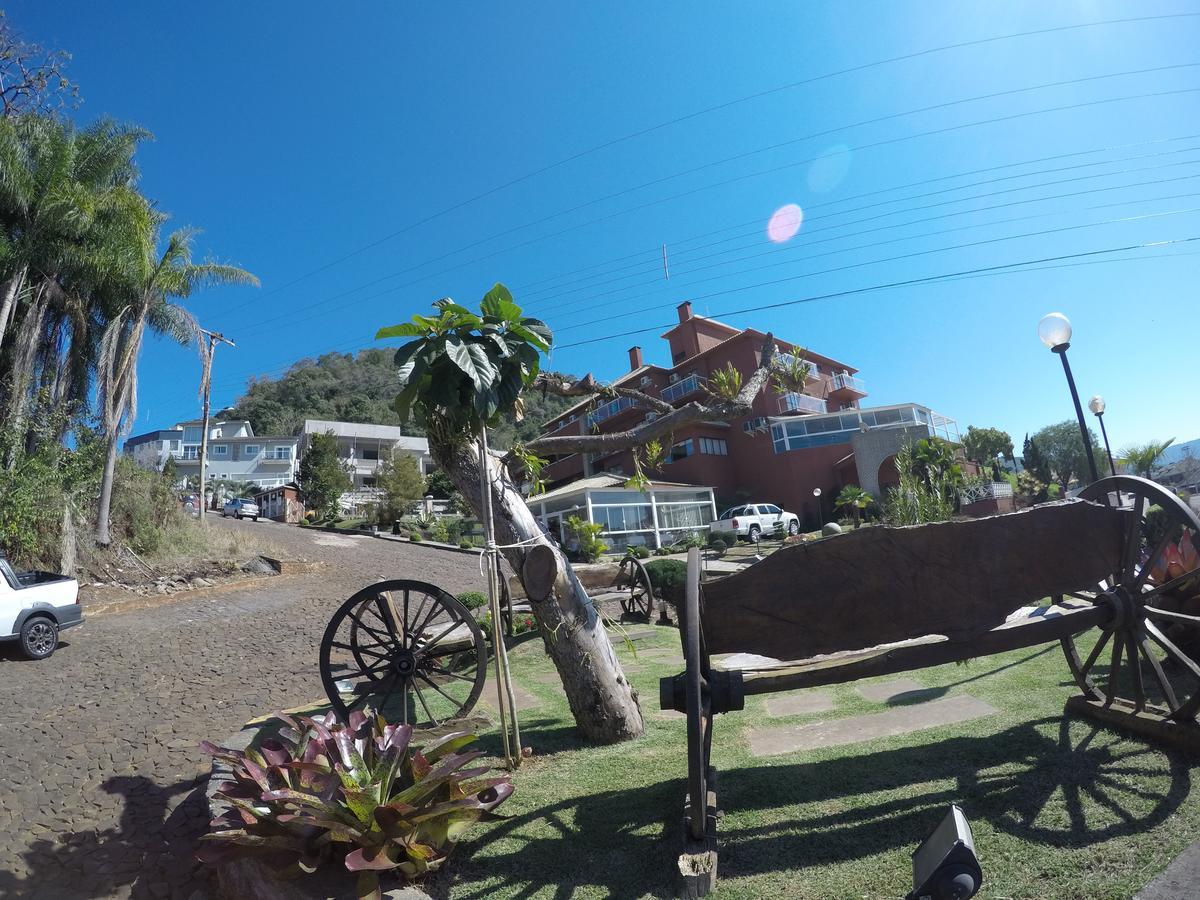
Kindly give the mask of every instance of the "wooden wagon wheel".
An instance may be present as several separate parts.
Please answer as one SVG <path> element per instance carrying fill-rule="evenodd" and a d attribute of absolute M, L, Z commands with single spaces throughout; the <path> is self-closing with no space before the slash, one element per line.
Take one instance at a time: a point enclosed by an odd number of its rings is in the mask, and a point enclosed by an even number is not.
<path fill-rule="evenodd" d="M 320 649 L 320 670 L 325 692 L 335 710 L 345 718 L 352 710 L 370 706 L 392 721 L 421 726 L 436 726 L 469 713 L 478 699 L 486 677 L 487 651 L 483 633 L 466 608 L 450 594 L 431 584 L 407 580 L 384 581 L 357 592 L 338 608 L 325 630 Z"/>
<path fill-rule="evenodd" d="M 700 575 L 699 549 L 692 547 L 689 551 L 684 607 L 682 612 L 681 635 L 685 660 L 685 686 L 688 750 L 688 831 L 693 840 L 701 840 L 706 836 L 709 781 L 709 769 L 712 729 L 711 694 L 709 688 L 710 665 L 703 635 L 699 609 Z"/>
<path fill-rule="evenodd" d="M 642 616 L 649 622 L 653 614 L 654 598 L 653 587 L 647 569 L 640 559 L 627 555 L 620 563 L 617 586 L 620 591 L 628 591 L 628 595 L 621 596 L 620 602 L 622 610 L 625 614 Z"/>
<path fill-rule="evenodd" d="M 1131 510 L 1121 553 L 1110 576 L 1094 589 L 1071 596 L 1111 607 L 1113 613 L 1086 659 L 1081 659 L 1072 637 L 1061 639 L 1073 676 L 1087 699 L 1123 711 L 1148 712 L 1179 723 L 1195 723 L 1200 706 L 1200 599 L 1200 579 L 1200 519 L 1180 498 L 1145 478 L 1116 476 L 1099 480 L 1079 493 L 1081 498 Z M 1107 649 L 1108 669 L 1096 667 Z"/>

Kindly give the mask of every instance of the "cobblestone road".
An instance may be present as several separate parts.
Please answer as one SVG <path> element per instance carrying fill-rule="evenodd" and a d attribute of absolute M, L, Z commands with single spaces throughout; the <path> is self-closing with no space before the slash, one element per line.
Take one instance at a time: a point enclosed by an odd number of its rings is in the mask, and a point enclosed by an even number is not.
<path fill-rule="evenodd" d="M 410 577 L 432 582 L 454 593 L 483 586 L 475 557 L 373 538 L 304 531 L 275 523 L 217 520 L 215 527 L 264 529 L 272 542 L 296 555 L 330 563 L 319 574 L 281 577 L 251 586 L 185 595 L 157 608 L 97 617 L 64 634 L 62 647 L 48 660 L 28 663 L 7 647 L 0 654 L 0 898 L 207 897 L 208 881 L 192 859 L 196 836 L 208 826 L 202 786 L 209 762 L 195 747 L 202 738 L 221 740 L 250 718 L 322 697 L 316 660 L 320 635 L 335 606 L 360 587 L 386 577 Z"/>

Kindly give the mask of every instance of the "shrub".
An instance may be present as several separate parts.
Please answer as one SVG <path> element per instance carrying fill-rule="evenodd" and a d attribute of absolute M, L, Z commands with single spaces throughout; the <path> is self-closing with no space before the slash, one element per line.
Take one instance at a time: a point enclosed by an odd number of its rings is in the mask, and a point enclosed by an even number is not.
<path fill-rule="evenodd" d="M 460 549 L 469 550 L 475 548 L 471 541 L 467 540 L 460 540 L 459 545 Z"/>
<path fill-rule="evenodd" d="M 687 565 L 682 560 L 654 560 L 645 565 L 656 596 L 673 605 L 677 605 L 683 601 L 685 592 Z"/>
<path fill-rule="evenodd" d="M 668 547 L 659 547 L 654 550 L 653 553 L 656 556 L 667 556 L 671 554 L 672 550 Z"/>
<path fill-rule="evenodd" d="M 447 523 L 443 519 L 437 518 L 432 521 L 428 528 L 430 540 L 443 543 L 449 542 L 449 532 Z"/>
<path fill-rule="evenodd" d="M 646 559 L 651 556 L 651 549 L 644 545 L 636 545 L 627 548 L 627 553 L 637 559 Z"/>
<path fill-rule="evenodd" d="M 423 538 L 420 532 L 415 532 L 415 531 L 410 534 L 410 538 L 409 538 L 411 542 L 422 542 Z"/>
<path fill-rule="evenodd" d="M 484 753 L 460 751 L 476 739 L 471 733 L 455 732 L 420 749 L 411 746 L 412 726 L 387 724 L 380 716 L 354 711 L 344 725 L 331 712 L 321 719 L 277 717 L 284 725 L 278 736 L 244 752 L 225 749 L 203 741 L 201 749 L 231 766 L 231 780 L 220 783 L 216 795 L 233 807 L 213 822 L 221 829 L 203 836 L 199 857 L 208 863 L 243 854 L 258 855 L 285 875 L 309 874 L 329 859 L 358 874 L 358 896 L 379 896 L 379 871 L 392 871 L 409 880 L 439 868 L 467 828 L 505 800 L 514 790 L 508 777 L 486 777 L 488 768 L 465 768 Z"/>
<path fill-rule="evenodd" d="M 565 521 L 569 532 L 575 537 L 577 545 L 576 555 L 584 562 L 595 562 L 609 547 L 598 537 L 603 529 L 602 525 L 588 522 L 578 516 L 571 516 Z"/>
<path fill-rule="evenodd" d="M 471 610 L 487 606 L 489 601 L 486 595 L 480 592 L 474 591 L 467 591 L 469 592 L 460 593 L 457 598 L 468 610 Z"/>
<path fill-rule="evenodd" d="M 727 550 L 728 546 L 724 540 L 720 538 L 718 538 L 709 542 L 709 548 L 719 556 L 723 556 Z"/>
<path fill-rule="evenodd" d="M 457 544 L 462 540 L 462 519 L 450 519 L 446 523 L 447 542 Z"/>
<path fill-rule="evenodd" d="M 718 532 L 710 531 L 707 536 L 707 542 L 709 546 L 711 546 L 718 541 L 725 543 L 723 536 Z"/>

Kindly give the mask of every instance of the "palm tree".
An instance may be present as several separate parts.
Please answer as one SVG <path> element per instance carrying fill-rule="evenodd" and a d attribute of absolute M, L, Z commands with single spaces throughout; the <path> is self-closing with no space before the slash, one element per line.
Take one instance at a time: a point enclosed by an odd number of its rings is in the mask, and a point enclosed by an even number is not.
<path fill-rule="evenodd" d="M 100 342 L 98 382 L 103 437 L 107 445 L 97 516 L 95 537 L 97 545 L 106 546 L 111 543 L 109 517 L 118 438 L 136 416 L 137 363 L 146 328 L 168 336 L 185 345 L 197 339 L 197 324 L 191 313 L 173 301 L 186 298 L 203 287 L 221 284 L 259 284 L 251 273 L 234 266 L 210 262 L 198 264 L 191 261 L 192 245 L 196 230 L 184 228 L 171 233 L 161 254 L 156 249 L 159 230 L 166 217 L 144 205 L 143 216 L 126 221 L 139 251 L 130 257 L 120 279 L 130 289 L 120 309 L 109 319 Z"/>
<path fill-rule="evenodd" d="M 835 501 L 835 507 L 851 510 L 855 523 L 855 529 L 860 526 L 860 512 L 875 501 L 871 494 L 856 484 L 844 486 Z"/>
<path fill-rule="evenodd" d="M 1174 442 L 1174 437 L 1163 441 L 1150 441 L 1144 444 L 1128 446 L 1118 453 L 1119 461 L 1132 470 L 1138 475 L 1145 478 L 1151 478 L 1154 470 L 1158 464 L 1163 454 Z"/>
<path fill-rule="evenodd" d="M 8 379 L 3 415 L 8 424 L 18 426 L 26 411 L 28 389 L 41 390 L 51 408 L 62 409 L 69 385 L 76 400 L 85 400 L 95 341 L 88 332 L 97 317 L 92 294 L 103 273 L 96 268 L 104 260 L 112 223 L 135 195 L 133 153 L 146 132 L 105 120 L 80 131 L 57 121 L 30 117 L 0 122 L 0 271 L 4 274 L 0 302 L 0 342 L 8 335 L 11 344 L 4 356 Z"/>

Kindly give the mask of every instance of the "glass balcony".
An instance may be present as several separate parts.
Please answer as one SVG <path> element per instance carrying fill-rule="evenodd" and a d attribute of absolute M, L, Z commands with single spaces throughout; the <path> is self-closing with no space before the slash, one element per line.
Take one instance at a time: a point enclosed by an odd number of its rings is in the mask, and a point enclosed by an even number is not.
<path fill-rule="evenodd" d="M 860 379 L 854 377 L 846 373 L 837 373 L 832 376 L 830 391 L 847 391 L 866 396 L 865 383 Z"/>
<path fill-rule="evenodd" d="M 673 403 L 694 392 L 699 391 L 704 382 L 696 375 L 691 375 L 686 378 L 662 389 L 660 395 L 663 400 L 669 403 Z"/>
<path fill-rule="evenodd" d="M 826 401 L 808 395 L 789 392 L 778 396 L 779 413 L 801 412 L 808 413 L 827 413 L 827 406 Z"/>
<path fill-rule="evenodd" d="M 589 428 L 593 425 L 612 417 L 625 410 L 637 405 L 633 399 L 626 397 L 619 397 L 599 407 L 588 415 L 587 424 Z"/>
<path fill-rule="evenodd" d="M 815 381 L 820 379 L 820 371 L 818 366 L 810 361 L 804 360 L 799 360 L 807 363 L 809 367 L 808 381 Z M 794 365 L 797 361 L 797 357 L 791 354 L 783 353 L 777 353 L 777 359 L 786 365 Z"/>

